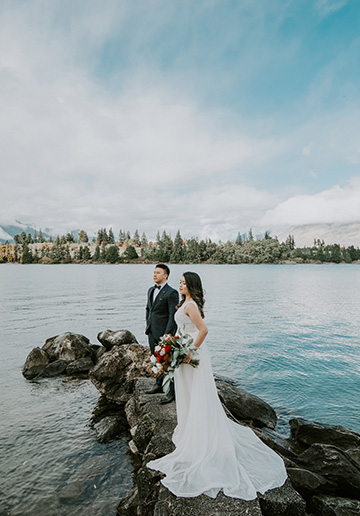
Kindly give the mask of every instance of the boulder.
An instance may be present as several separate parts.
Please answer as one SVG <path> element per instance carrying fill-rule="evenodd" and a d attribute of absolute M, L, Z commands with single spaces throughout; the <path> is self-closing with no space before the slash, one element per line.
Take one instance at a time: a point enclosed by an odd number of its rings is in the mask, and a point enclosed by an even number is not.
<path fill-rule="evenodd" d="M 262 516 L 306 516 L 306 503 L 297 491 L 292 487 L 291 483 L 288 479 L 283 486 L 268 491 L 263 494 L 259 494 L 258 497 L 260 504 Z"/>
<path fill-rule="evenodd" d="M 332 493 L 340 496 L 360 498 L 360 468 L 357 463 L 352 460 L 350 456 L 340 449 L 332 445 L 320 444 L 313 444 L 306 451 L 299 455 L 297 461 L 301 465 L 317 474 L 322 475 L 332 488 Z"/>
<path fill-rule="evenodd" d="M 42 349 L 47 353 L 51 361 L 62 360 L 68 363 L 72 362 L 81 358 L 92 356 L 94 352 L 89 344 L 89 339 L 82 335 L 69 332 L 47 339 Z"/>
<path fill-rule="evenodd" d="M 264 443 L 275 451 L 283 457 L 290 459 L 290 461 L 294 461 L 298 455 L 304 450 L 299 448 L 293 441 L 286 438 L 282 435 L 275 431 L 267 427 L 262 427 L 264 428 L 258 429 L 254 428 L 253 430 Z"/>
<path fill-rule="evenodd" d="M 334 426 L 317 423 L 298 418 L 289 421 L 291 432 L 291 437 L 300 443 L 307 446 L 317 443 L 327 444 L 335 446 L 344 450 L 351 448 L 360 448 L 360 434 L 342 426 Z"/>
<path fill-rule="evenodd" d="M 150 355 L 148 348 L 137 344 L 127 344 L 120 346 L 115 346 L 109 351 L 103 354 L 90 372 L 89 376 L 91 381 L 101 394 L 105 395 L 108 400 L 121 404 L 128 400 L 133 389 L 133 380 L 137 377 L 144 377 L 152 375 L 149 365 L 150 365 L 149 359 Z"/>
<path fill-rule="evenodd" d="M 50 378 L 58 376 L 64 373 L 65 373 L 67 366 L 67 362 L 66 362 L 62 360 L 57 360 L 53 362 L 52 362 L 46 366 L 38 376 L 37 378 Z"/>
<path fill-rule="evenodd" d="M 217 380 L 216 384 L 219 396 L 222 402 L 237 420 L 250 421 L 256 426 L 261 427 L 268 427 L 272 429 L 276 428 L 277 418 L 274 409 L 264 401 L 254 395 L 250 394 L 243 390 L 229 383 L 222 380 Z"/>
<path fill-rule="evenodd" d="M 123 423 L 122 418 L 114 415 L 112 416 L 108 416 L 104 418 L 94 425 L 94 429 L 96 433 L 97 441 L 104 443 L 118 436 L 122 432 L 123 428 L 122 423 Z"/>
<path fill-rule="evenodd" d="M 172 435 L 177 423 L 176 410 L 175 402 L 160 406 L 159 401 L 163 395 L 162 393 L 150 395 L 145 394 L 145 391 L 151 388 L 154 382 L 151 378 L 139 378 L 135 380 L 134 389 L 134 393 L 125 406 L 125 414 L 130 427 L 130 432 L 133 440 L 140 452 L 145 454 L 144 458 L 146 463 L 150 460 L 164 455 L 173 451 L 174 447 L 172 440 Z"/>
<path fill-rule="evenodd" d="M 315 516 L 359 516 L 360 512 L 360 501 L 352 499 L 346 498 L 342 498 L 330 496 L 323 495 L 321 496 L 314 496 L 311 501 L 310 508 Z"/>
<path fill-rule="evenodd" d="M 302 496 L 306 499 L 311 498 L 313 495 L 322 491 L 326 491 L 327 482 L 323 476 L 302 468 L 293 467 L 287 468 L 287 472 L 293 486 L 296 491 Z"/>
<path fill-rule="evenodd" d="M 72 362 L 67 365 L 66 369 L 66 373 L 70 375 L 88 373 L 90 369 L 94 366 L 94 364 L 91 357 L 87 356 L 88 357 L 81 358 Z"/>
<path fill-rule="evenodd" d="M 22 371 L 23 376 L 27 379 L 30 380 L 34 378 L 40 374 L 45 368 L 49 362 L 49 357 L 46 352 L 38 347 L 36 347 L 31 351 L 27 357 L 24 365 Z"/>
<path fill-rule="evenodd" d="M 97 335 L 97 338 L 102 345 L 107 349 L 105 350 L 110 350 L 113 346 L 117 346 L 127 344 L 136 344 L 138 343 L 134 335 L 130 331 L 126 330 L 119 330 L 115 331 L 109 330 L 104 330 Z"/>

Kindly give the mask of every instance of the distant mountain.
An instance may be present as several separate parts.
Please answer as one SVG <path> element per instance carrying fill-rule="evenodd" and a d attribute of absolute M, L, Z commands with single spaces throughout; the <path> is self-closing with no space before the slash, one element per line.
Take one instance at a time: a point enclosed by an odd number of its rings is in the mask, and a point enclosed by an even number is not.
<path fill-rule="evenodd" d="M 9 243 L 13 243 L 14 241 L 13 237 L 21 232 L 25 232 L 26 234 L 30 233 L 33 238 L 35 232 L 40 230 L 29 225 L 16 220 L 14 224 L 6 225 L 0 223 L 0 243 L 4 243 L 9 240 Z M 42 231 L 44 238 L 49 239 L 50 234 L 43 230 Z"/>
<path fill-rule="evenodd" d="M 346 247 L 353 245 L 356 247 L 360 247 L 360 221 L 347 223 L 332 223 L 312 224 L 291 226 L 277 236 L 280 242 L 286 241 L 289 234 L 294 235 L 295 245 L 297 247 L 304 247 L 313 246 L 314 239 L 319 239 L 327 244 L 332 244 L 336 243 Z"/>

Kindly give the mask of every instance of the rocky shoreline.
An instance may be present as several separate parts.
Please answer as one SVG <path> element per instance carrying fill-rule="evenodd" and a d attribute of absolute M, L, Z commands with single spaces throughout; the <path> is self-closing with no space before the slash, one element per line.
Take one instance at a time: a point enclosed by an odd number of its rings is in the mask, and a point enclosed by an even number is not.
<path fill-rule="evenodd" d="M 251 426 L 255 433 L 284 459 L 289 478 L 282 487 L 269 491 L 251 502 L 226 497 L 220 492 L 215 500 L 204 495 L 194 498 L 176 498 L 160 483 L 161 474 L 146 467 L 147 462 L 172 451 L 174 447 L 171 439 L 176 423 L 176 404 L 158 405 L 160 395 L 148 395 L 144 392 L 154 384 L 148 363 L 149 353 L 147 348 L 138 344 L 134 335 L 129 330 L 107 331 L 98 334 L 99 345 L 91 344 L 85 336 L 72 333 L 68 333 L 47 339 L 42 348 L 34 348 L 27 357 L 22 374 L 29 380 L 56 376 L 64 374 L 89 378 L 101 395 L 92 415 L 92 426 L 100 442 L 105 442 L 124 434 L 128 436 L 134 467 L 134 485 L 132 491 L 117 506 L 117 516 L 218 516 L 222 515 L 273 516 L 354 516 L 360 514 L 360 435 L 342 426 L 322 425 L 301 419 L 290 420 L 290 437 L 286 438 L 275 431 L 277 419 L 275 411 L 261 399 L 238 388 L 230 382 L 220 379 L 216 380 L 219 396 L 229 417 L 241 424 Z"/>

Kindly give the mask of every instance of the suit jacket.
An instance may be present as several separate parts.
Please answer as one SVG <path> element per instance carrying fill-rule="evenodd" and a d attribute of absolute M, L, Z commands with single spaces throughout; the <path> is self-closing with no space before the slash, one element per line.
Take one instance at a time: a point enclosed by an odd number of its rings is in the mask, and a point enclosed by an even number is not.
<path fill-rule="evenodd" d="M 146 328 L 145 332 L 148 336 L 151 333 L 155 340 L 158 341 L 162 335 L 170 333 L 174 336 L 177 328 L 174 318 L 174 315 L 176 310 L 176 306 L 179 302 L 179 296 L 178 292 L 167 284 L 166 284 L 159 292 L 153 304 L 152 302 L 152 298 L 154 287 L 152 287 L 148 290 L 146 312 Z"/>

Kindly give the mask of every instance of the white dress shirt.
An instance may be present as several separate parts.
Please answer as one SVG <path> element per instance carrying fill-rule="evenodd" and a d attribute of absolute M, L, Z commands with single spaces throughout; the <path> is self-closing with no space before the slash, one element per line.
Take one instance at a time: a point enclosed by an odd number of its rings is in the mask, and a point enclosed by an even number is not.
<path fill-rule="evenodd" d="M 154 303 L 156 298 L 160 292 L 162 288 L 167 284 L 165 283 L 162 284 L 158 286 L 161 288 L 156 288 L 153 293 L 153 303 Z"/>

